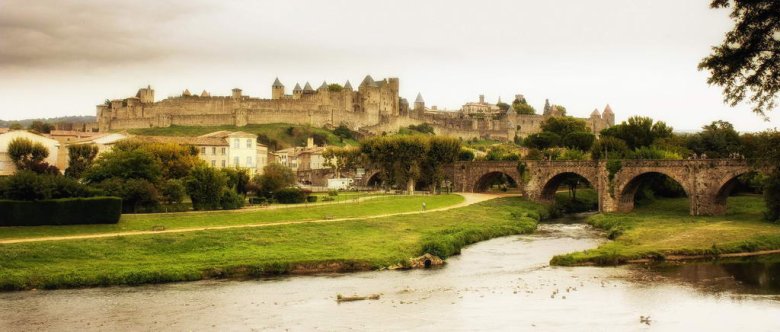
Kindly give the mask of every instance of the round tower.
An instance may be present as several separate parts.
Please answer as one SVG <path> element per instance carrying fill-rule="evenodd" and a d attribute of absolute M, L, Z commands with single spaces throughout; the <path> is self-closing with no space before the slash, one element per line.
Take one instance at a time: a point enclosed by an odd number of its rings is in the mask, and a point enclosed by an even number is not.
<path fill-rule="evenodd" d="M 284 86 L 277 77 L 273 83 L 272 86 L 272 99 L 282 99 L 285 93 L 285 89 Z"/>
<path fill-rule="evenodd" d="M 609 126 L 614 126 L 615 122 L 615 115 L 612 110 L 609 104 L 607 104 L 603 112 L 602 113 L 602 117 L 604 121 L 606 121 Z"/>
<path fill-rule="evenodd" d="M 421 95 L 421 93 L 418 93 L 414 103 L 414 110 L 416 111 L 420 111 L 420 112 L 424 111 L 425 107 L 425 103 L 423 98 Z"/>

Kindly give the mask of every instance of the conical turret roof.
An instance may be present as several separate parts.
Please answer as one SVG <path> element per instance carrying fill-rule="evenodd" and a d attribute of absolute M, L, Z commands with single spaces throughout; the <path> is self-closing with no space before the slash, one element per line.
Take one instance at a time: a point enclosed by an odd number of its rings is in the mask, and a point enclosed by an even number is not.
<path fill-rule="evenodd" d="M 203 97 L 210 97 L 210 94 L 205 90 L 203 90 L 200 96 Z"/>
<path fill-rule="evenodd" d="M 191 94 L 189 90 L 187 89 L 185 89 L 182 94 L 184 96 L 191 96 Z"/>
<path fill-rule="evenodd" d="M 606 114 L 611 114 L 615 115 L 614 114 L 609 104 L 607 104 L 605 108 L 603 113 Z"/>
<path fill-rule="evenodd" d="M 424 100 L 421 94 L 421 93 L 418 92 L 418 94 L 415 100 L 415 103 L 424 103 Z"/>
<path fill-rule="evenodd" d="M 320 90 L 327 90 L 328 88 L 328 83 L 327 85 L 326 81 L 323 81 L 322 85 L 317 89 Z"/>
<path fill-rule="evenodd" d="M 597 108 L 591 113 L 591 117 L 600 117 L 601 115 Z"/>
<path fill-rule="evenodd" d="M 314 91 L 310 84 L 308 83 L 310 82 L 306 82 L 303 90 L 305 92 L 312 92 Z"/>
<path fill-rule="evenodd" d="M 272 87 L 284 87 L 284 86 L 277 77 L 274 82 L 273 81 Z"/>
<path fill-rule="evenodd" d="M 293 90 L 294 92 L 299 91 L 301 91 L 302 90 L 300 85 L 298 84 L 300 83 L 296 83 L 296 84 Z"/>
<path fill-rule="evenodd" d="M 350 81 L 349 83 L 349 80 L 347 80 L 344 86 L 344 89 L 351 90 L 349 91 L 353 90 L 353 86 L 352 88 Z"/>
<path fill-rule="evenodd" d="M 376 87 L 377 85 L 373 78 L 369 75 L 366 75 L 366 76 L 362 82 L 361 85 L 371 86 L 372 87 Z"/>

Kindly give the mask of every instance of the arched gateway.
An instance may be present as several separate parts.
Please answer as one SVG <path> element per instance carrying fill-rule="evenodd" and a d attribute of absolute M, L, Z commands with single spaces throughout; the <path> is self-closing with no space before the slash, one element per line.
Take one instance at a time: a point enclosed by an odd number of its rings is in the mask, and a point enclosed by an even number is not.
<path fill-rule="evenodd" d="M 599 194 L 599 210 L 604 212 L 631 211 L 634 207 L 634 196 L 641 183 L 647 179 L 650 174 L 662 174 L 678 182 L 690 199 L 690 215 L 717 215 L 726 213 L 726 200 L 738 177 L 753 170 L 744 159 L 708 159 L 706 160 L 621 160 L 618 167 L 612 166 L 612 174 L 607 168 L 606 161 L 493 161 L 458 162 L 452 165 L 451 174 L 455 190 L 465 192 L 483 191 L 486 180 L 499 174 L 509 177 L 517 183 L 521 193 L 536 201 L 549 201 L 553 199 L 555 192 L 565 178 L 575 176 L 585 179 Z"/>

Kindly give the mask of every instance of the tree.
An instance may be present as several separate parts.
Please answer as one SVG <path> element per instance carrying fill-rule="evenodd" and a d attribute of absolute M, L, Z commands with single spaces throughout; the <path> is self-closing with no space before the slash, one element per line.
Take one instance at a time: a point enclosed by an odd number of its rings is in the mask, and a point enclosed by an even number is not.
<path fill-rule="evenodd" d="M 432 193 L 441 184 L 445 177 L 444 165 L 451 164 L 457 160 L 461 149 L 461 142 L 457 138 L 449 137 L 440 137 L 434 136 L 429 139 L 428 148 L 423 166 L 424 175 L 428 178 Z"/>
<path fill-rule="evenodd" d="M 23 127 L 20 123 L 16 122 L 11 124 L 10 123 L 9 130 L 22 130 L 23 128 Z"/>
<path fill-rule="evenodd" d="M 470 150 L 464 149 L 463 149 L 459 152 L 458 156 L 458 160 L 461 161 L 470 161 L 474 160 L 475 156 L 474 152 Z"/>
<path fill-rule="evenodd" d="M 581 132 L 574 132 L 570 133 L 563 137 L 562 144 L 566 147 L 572 149 L 576 149 L 582 151 L 589 151 L 594 143 L 595 139 L 595 135 L 589 132 L 579 131 Z"/>
<path fill-rule="evenodd" d="M 705 154 L 709 157 L 714 158 L 726 158 L 733 153 L 739 152 L 741 148 L 739 135 L 731 123 L 723 121 L 715 121 L 710 124 L 703 127 L 703 131 L 690 137 L 686 145 L 689 149 L 698 154 Z"/>
<path fill-rule="evenodd" d="M 542 150 L 552 147 L 559 146 L 561 143 L 561 138 L 558 134 L 550 132 L 539 132 L 541 133 L 532 134 L 526 137 L 524 141 L 524 145 L 530 148 Z"/>
<path fill-rule="evenodd" d="M 618 138 L 624 141 L 631 150 L 652 145 L 657 139 L 667 138 L 672 136 L 672 128 L 668 126 L 663 122 L 659 121 L 655 122 L 649 117 L 633 116 L 626 121 L 614 126 L 605 129 L 601 131 L 601 136 L 606 136 Z"/>
<path fill-rule="evenodd" d="M 30 124 L 29 129 L 32 131 L 39 133 L 44 133 L 48 134 L 49 133 L 54 129 L 54 125 L 39 120 L 35 120 Z"/>
<path fill-rule="evenodd" d="M 511 106 L 509 104 L 502 102 L 498 102 L 496 105 L 499 109 L 503 111 L 507 111 L 509 110 Z"/>
<path fill-rule="evenodd" d="M 518 114 L 524 114 L 529 115 L 536 114 L 535 110 L 532 106 L 528 104 L 524 97 L 520 96 L 514 100 L 512 104 L 512 109 Z"/>
<path fill-rule="evenodd" d="M 18 170 L 29 170 L 41 174 L 59 174 L 59 170 L 56 167 L 49 164 L 44 161 L 49 155 L 49 151 L 44 145 L 39 142 L 34 142 L 27 138 L 19 137 L 12 140 L 8 146 L 8 154 L 10 159 Z"/>
<path fill-rule="evenodd" d="M 198 210 L 215 210 L 221 208 L 221 198 L 227 182 L 226 176 L 221 172 L 205 165 L 199 165 L 192 169 L 189 176 L 185 181 L 185 188 L 192 201 L 193 209 Z"/>
<path fill-rule="evenodd" d="M 571 117 L 567 117 L 551 117 L 542 122 L 540 129 L 544 132 L 548 132 L 556 134 L 561 137 L 565 137 L 571 133 L 580 132 L 588 132 L 589 130 L 585 121 Z"/>
<path fill-rule="evenodd" d="M 220 170 L 225 174 L 227 181 L 226 186 L 233 190 L 237 193 L 245 196 L 248 190 L 247 188 L 250 181 L 249 175 L 246 169 L 234 168 L 225 168 Z"/>
<path fill-rule="evenodd" d="M 343 147 L 329 147 L 324 151 L 322 155 L 325 160 L 324 165 L 331 168 L 337 178 L 341 178 L 341 173 L 347 170 L 355 169 L 357 167 L 361 164 L 361 156 L 359 148 L 348 146 Z"/>
<path fill-rule="evenodd" d="M 289 168 L 277 163 L 271 163 L 263 168 L 263 174 L 255 177 L 254 181 L 259 187 L 264 196 L 269 197 L 278 190 L 292 186 L 296 183 L 295 175 L 290 168 Z"/>
<path fill-rule="evenodd" d="M 753 112 L 763 116 L 775 107 L 777 94 L 780 89 L 780 37 L 780 2 L 776 0 L 714 0 L 710 3 L 711 8 L 733 8 L 730 16 L 735 22 L 734 28 L 726 34 L 725 39 L 721 45 L 713 47 L 713 53 L 702 60 L 698 66 L 699 70 L 706 70 L 711 73 L 707 83 L 723 87 L 724 102 L 733 106 L 747 99 L 753 104 Z"/>
<path fill-rule="evenodd" d="M 94 162 L 96 163 L 84 173 L 84 178 L 91 183 L 97 183 L 111 178 L 130 179 L 142 179 L 155 183 L 162 177 L 162 168 L 158 159 L 148 151 L 138 150 L 134 150 L 128 151 L 119 149 L 115 149 L 111 151 L 103 154 Z"/>
<path fill-rule="evenodd" d="M 364 155 L 367 161 L 375 168 L 381 170 L 381 177 L 396 184 L 405 186 L 410 194 L 413 193 L 416 180 L 420 179 L 422 174 L 422 167 L 425 160 L 430 137 L 426 136 L 415 135 L 413 136 L 393 136 L 395 137 L 381 136 L 372 138 L 365 140 L 361 143 L 361 151 Z"/>
<path fill-rule="evenodd" d="M 626 143 L 621 139 L 609 136 L 601 136 L 593 145 L 591 149 L 591 157 L 596 160 L 601 159 L 622 159 L 629 150 L 629 149 Z"/>
<path fill-rule="evenodd" d="M 76 145 L 72 145 L 68 147 L 69 162 L 69 166 L 65 171 L 65 175 L 72 178 L 80 178 L 82 175 L 92 164 L 97 155 L 98 151 L 97 146 L 88 144 L 78 144 Z"/>
<path fill-rule="evenodd" d="M 182 180 L 176 179 L 171 179 L 164 182 L 160 185 L 160 193 L 162 196 L 163 201 L 167 204 L 177 204 L 182 202 L 186 193 L 186 188 L 185 188 Z"/>
<path fill-rule="evenodd" d="M 780 220 L 780 148 L 780 132 L 773 130 L 770 130 L 759 133 L 742 135 L 741 140 L 743 148 L 743 152 L 748 160 L 755 165 L 768 167 L 769 171 L 763 184 L 764 192 L 764 198 L 766 205 L 765 219 L 772 221 L 776 221 Z"/>
<path fill-rule="evenodd" d="M 341 124 L 336 128 L 334 130 L 334 134 L 342 139 L 351 139 L 353 138 L 353 134 L 351 130 L 345 124 Z"/>

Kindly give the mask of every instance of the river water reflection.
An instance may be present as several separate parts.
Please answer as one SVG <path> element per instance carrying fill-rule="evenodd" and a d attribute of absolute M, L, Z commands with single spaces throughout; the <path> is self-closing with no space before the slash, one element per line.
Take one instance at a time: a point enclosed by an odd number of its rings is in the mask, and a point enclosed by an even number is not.
<path fill-rule="evenodd" d="M 0 295 L 0 331 L 33 330 L 431 330 L 507 330 L 630 331 L 643 330 L 674 331 L 780 331 L 780 299 L 778 288 L 778 265 L 771 262 L 746 266 L 702 264 L 607 268 L 585 267 L 551 267 L 547 264 L 552 255 L 595 247 L 602 237 L 583 224 L 542 224 L 537 234 L 499 238 L 470 246 L 459 256 L 450 258 L 445 268 L 407 271 L 384 271 L 339 275 L 296 277 L 242 281 L 211 281 L 135 287 L 5 293 Z M 336 303 L 336 295 L 382 294 L 380 300 Z M 640 322 L 640 316 L 650 316 L 649 322 Z"/>

